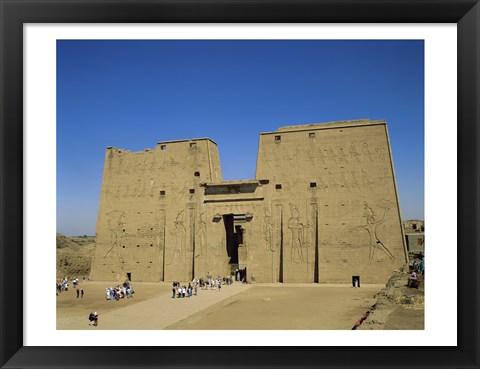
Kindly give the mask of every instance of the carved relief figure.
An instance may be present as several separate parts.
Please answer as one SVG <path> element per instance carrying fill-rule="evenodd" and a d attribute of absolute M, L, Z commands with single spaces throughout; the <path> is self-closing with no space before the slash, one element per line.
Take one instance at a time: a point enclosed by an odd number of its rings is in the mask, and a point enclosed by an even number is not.
<path fill-rule="evenodd" d="M 317 157 L 324 166 L 325 164 L 325 157 L 322 150 L 320 150 L 322 149 L 318 150 L 318 154 Z"/>
<path fill-rule="evenodd" d="M 349 153 L 350 151 L 350 157 L 358 162 L 360 162 L 359 158 L 360 154 L 358 153 L 354 143 L 352 142 L 350 146 Z"/>
<path fill-rule="evenodd" d="M 264 214 L 265 212 L 264 221 L 264 230 L 265 246 L 267 251 L 275 252 L 273 241 L 273 225 L 272 223 L 270 210 L 268 208 L 264 208 Z"/>
<path fill-rule="evenodd" d="M 338 157 L 339 161 L 343 161 L 347 163 L 348 163 L 348 160 L 346 154 L 345 155 L 343 147 L 340 147 L 339 149 L 339 153 Z"/>
<path fill-rule="evenodd" d="M 304 233 L 305 229 L 309 228 L 309 225 L 305 225 L 301 223 L 298 208 L 293 204 L 289 204 L 291 213 L 291 218 L 289 219 L 288 226 L 292 233 L 292 240 L 291 263 L 304 263 L 305 261 L 303 255 L 303 249 L 305 246 L 305 237 Z"/>
<path fill-rule="evenodd" d="M 327 154 L 329 160 L 335 162 L 336 164 L 337 160 L 337 156 L 334 152 L 332 148 L 329 148 Z"/>
<path fill-rule="evenodd" d="M 380 145 L 376 147 L 375 150 L 378 160 L 383 160 L 385 156 L 385 147 Z"/>
<path fill-rule="evenodd" d="M 370 190 L 373 183 L 369 177 L 366 171 L 362 169 L 362 181 L 363 185 L 369 188 Z"/>
<path fill-rule="evenodd" d="M 320 176 L 317 178 L 317 182 L 320 189 L 325 192 L 328 192 L 328 185 L 326 185 L 322 178 Z"/>
<path fill-rule="evenodd" d="M 125 229 L 126 221 L 124 212 L 114 210 L 106 214 L 107 218 L 108 225 L 110 232 L 110 243 L 111 247 L 104 256 L 104 259 L 108 258 L 114 251 L 119 261 L 121 258 L 118 252 L 119 240 L 123 237 L 125 233 Z"/>
<path fill-rule="evenodd" d="M 354 188 L 358 188 L 359 190 L 359 186 L 357 181 L 356 174 L 354 170 L 352 170 L 351 173 L 351 187 Z"/>
<path fill-rule="evenodd" d="M 371 152 L 369 148 L 368 143 L 363 143 L 362 152 L 363 155 L 369 158 L 369 160 L 372 160 L 372 157 L 373 153 Z"/>
<path fill-rule="evenodd" d="M 202 212 L 200 216 L 199 227 L 198 236 L 199 234 L 199 246 L 201 247 L 196 247 L 195 250 L 195 258 L 201 256 L 204 252 L 206 245 L 206 234 L 207 230 L 206 221 L 206 217 L 205 212 Z"/>
<path fill-rule="evenodd" d="M 345 178 L 345 173 L 343 172 L 341 172 L 340 185 L 341 187 L 345 188 L 349 191 L 350 191 L 349 186 Z"/>
<path fill-rule="evenodd" d="M 379 249 L 385 253 L 390 259 L 394 260 L 395 258 L 388 248 L 387 248 L 379 238 L 377 233 L 377 229 L 379 225 L 385 222 L 386 216 L 388 212 L 389 208 L 385 205 L 384 209 L 384 213 L 381 219 L 376 220 L 376 214 L 374 210 L 369 206 L 367 202 L 364 202 L 364 216 L 366 219 L 366 225 L 360 226 L 368 232 L 370 238 L 369 249 L 369 260 L 372 261 L 374 257 L 375 250 Z"/>
<path fill-rule="evenodd" d="M 169 264 L 175 264 L 184 261 L 185 257 L 185 246 L 186 230 L 184 224 L 184 212 L 182 209 L 178 214 L 174 223 L 174 228 L 173 232 L 171 231 L 175 238 L 175 246 L 174 246 L 172 262 Z"/>

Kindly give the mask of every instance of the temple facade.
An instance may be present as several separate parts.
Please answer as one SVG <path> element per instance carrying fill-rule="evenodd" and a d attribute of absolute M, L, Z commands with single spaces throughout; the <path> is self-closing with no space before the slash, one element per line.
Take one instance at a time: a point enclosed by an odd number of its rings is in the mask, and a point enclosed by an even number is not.
<path fill-rule="evenodd" d="M 260 134 L 255 180 L 223 181 L 217 144 L 209 138 L 159 142 L 155 148 L 137 152 L 107 147 L 97 223 L 97 240 L 91 275 L 92 280 L 120 281 L 128 278 L 133 281 L 186 281 L 196 278 L 240 273 L 250 282 L 352 283 L 352 276 L 360 276 L 362 283 L 385 283 L 392 272 L 408 261 L 386 121 L 357 120 L 281 127 L 275 131 Z"/>

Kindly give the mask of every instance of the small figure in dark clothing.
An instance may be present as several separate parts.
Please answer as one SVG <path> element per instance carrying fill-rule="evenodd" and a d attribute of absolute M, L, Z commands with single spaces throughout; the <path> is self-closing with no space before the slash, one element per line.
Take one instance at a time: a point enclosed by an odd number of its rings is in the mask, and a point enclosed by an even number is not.
<path fill-rule="evenodd" d="M 84 294 L 84 292 L 83 287 L 80 291 L 81 298 L 83 298 Z"/>
<path fill-rule="evenodd" d="M 94 312 L 89 314 L 89 325 L 98 326 L 98 316 L 97 312 Z"/>

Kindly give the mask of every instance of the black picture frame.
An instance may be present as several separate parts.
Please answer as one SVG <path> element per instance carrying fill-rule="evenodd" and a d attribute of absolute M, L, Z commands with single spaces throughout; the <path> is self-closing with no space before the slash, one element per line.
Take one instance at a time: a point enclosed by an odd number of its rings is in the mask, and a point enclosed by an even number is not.
<path fill-rule="evenodd" d="M 0 0 L 1 27 L 0 126 L 0 334 L 0 367 L 5 368 L 118 368 L 122 367 L 143 368 L 245 368 L 301 367 L 339 368 L 479 368 L 479 237 L 478 233 L 479 185 L 479 131 L 480 9 L 479 0 L 383 0 L 379 1 L 359 0 L 262 0 L 253 2 L 233 0 L 140 0 L 110 1 Z M 456 23 L 458 32 L 458 224 L 458 345 L 453 347 L 188 347 L 23 347 L 23 204 L 23 23 L 177 23 L 384 23 Z"/>

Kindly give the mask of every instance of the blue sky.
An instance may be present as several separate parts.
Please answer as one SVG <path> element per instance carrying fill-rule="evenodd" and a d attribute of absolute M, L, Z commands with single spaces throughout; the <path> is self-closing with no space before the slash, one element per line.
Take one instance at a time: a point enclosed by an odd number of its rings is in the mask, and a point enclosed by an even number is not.
<path fill-rule="evenodd" d="M 105 148 L 112 146 L 134 151 L 153 148 L 158 141 L 203 137 L 209 137 L 218 143 L 224 180 L 254 178 L 259 134 L 287 125 L 365 118 L 386 119 L 388 126 L 403 219 L 424 218 L 424 44 L 422 40 L 373 41 L 285 41 L 281 40 L 249 41 L 160 41 L 58 40 L 57 45 L 57 232 L 69 235 L 94 235 L 100 194 Z"/>

